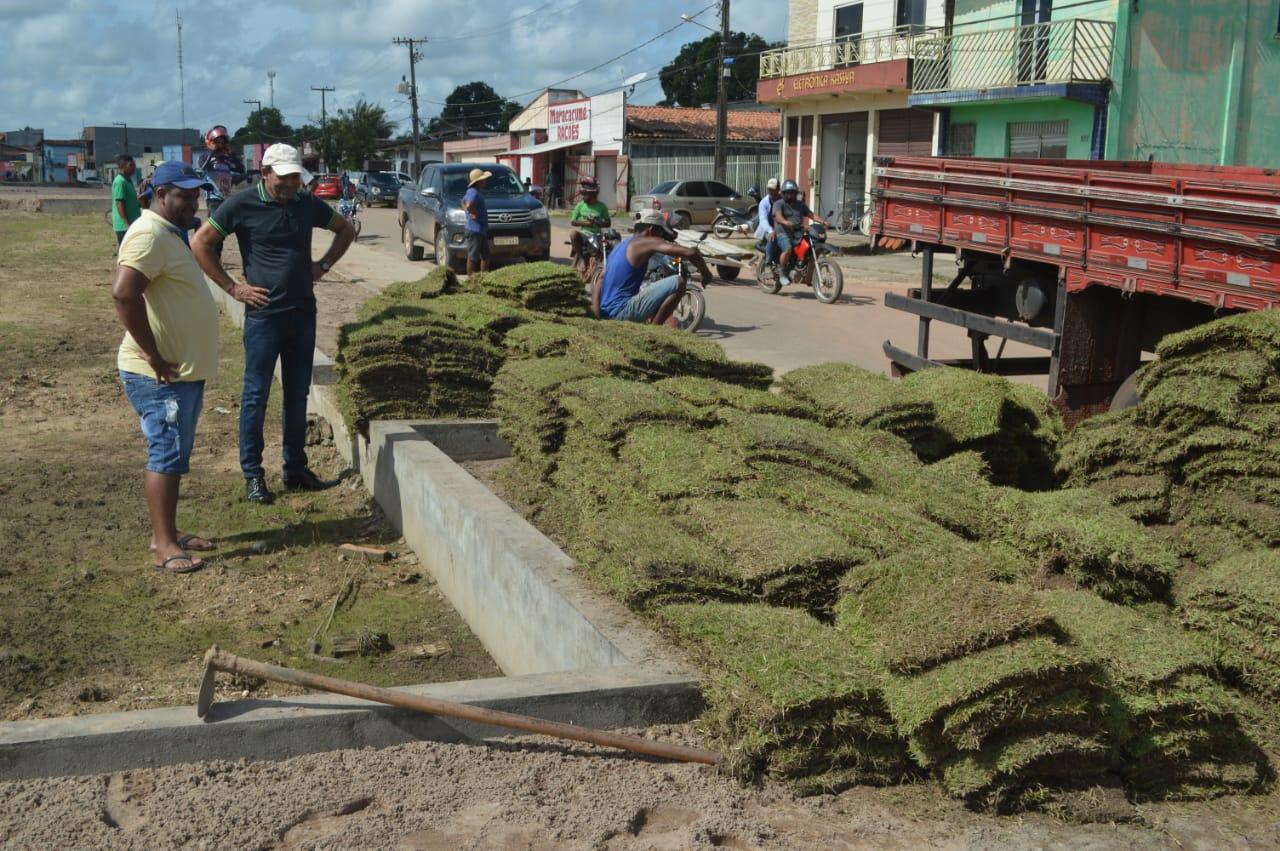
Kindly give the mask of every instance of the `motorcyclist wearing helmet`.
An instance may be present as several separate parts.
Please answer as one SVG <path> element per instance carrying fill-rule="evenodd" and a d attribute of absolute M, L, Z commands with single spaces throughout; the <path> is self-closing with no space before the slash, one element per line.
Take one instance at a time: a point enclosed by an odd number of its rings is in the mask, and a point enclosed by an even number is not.
<path fill-rule="evenodd" d="M 209 213 L 216 211 L 223 201 L 232 194 L 233 187 L 245 180 L 246 170 L 242 159 L 231 152 L 229 133 L 224 125 L 214 125 L 205 135 L 205 141 L 208 152 L 196 163 L 196 169 L 214 188 L 206 189 L 206 199 Z"/>
<path fill-rule="evenodd" d="M 581 258 L 582 252 L 583 231 L 590 233 L 599 233 L 601 229 L 611 226 L 611 218 L 607 206 L 598 200 L 599 187 L 597 181 L 591 177 L 584 177 L 581 181 L 580 191 L 581 197 L 571 212 L 571 224 L 575 229 L 571 234 L 571 258 Z"/>
<path fill-rule="evenodd" d="M 760 199 L 757 212 L 758 223 L 754 234 L 758 242 L 758 246 L 764 253 L 766 263 L 777 264 L 780 250 L 776 237 L 773 215 L 773 210 L 781 196 L 779 189 L 779 182 L 777 178 L 770 178 L 766 185 L 766 194 L 764 198 Z"/>
<path fill-rule="evenodd" d="M 828 223 L 806 205 L 799 195 L 799 188 L 794 180 L 789 179 L 783 182 L 781 189 L 781 199 L 774 204 L 772 214 L 775 227 L 776 240 L 782 251 L 779 261 L 781 281 L 785 284 L 791 283 L 788 269 L 795 242 L 803 232 L 805 218 L 811 219 L 829 227 Z"/>

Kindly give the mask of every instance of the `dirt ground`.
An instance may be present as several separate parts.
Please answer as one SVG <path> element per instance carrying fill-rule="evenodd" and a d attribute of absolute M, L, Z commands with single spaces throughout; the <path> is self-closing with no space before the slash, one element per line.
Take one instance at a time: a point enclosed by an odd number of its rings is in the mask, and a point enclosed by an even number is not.
<path fill-rule="evenodd" d="M 378 750 L 339 751 L 276 762 L 205 763 L 90 777 L 0 783 L 0 848 L 399 849 L 406 851 L 600 849 L 903 849 L 932 848 L 1219 849 L 1278 846 L 1280 835 L 1274 810 L 1238 798 L 1213 805 L 1143 808 L 1141 824 L 1069 826 L 1044 816 L 1001 818 L 973 815 L 926 784 L 888 789 L 855 789 L 841 795 L 796 799 L 779 788 L 748 789 L 701 766 L 662 763 L 583 745 L 528 738 L 473 745 L 414 743 Z M 676 741 L 691 740 L 686 727 L 634 732 Z"/>
<path fill-rule="evenodd" d="M 259 659 L 387 685 L 497 676 L 500 672 L 353 478 L 324 493 L 285 495 L 271 508 L 244 503 L 236 440 L 241 355 L 238 333 L 224 322 L 219 378 L 208 387 L 190 476 L 179 509 L 180 528 L 212 536 L 222 544 L 203 571 L 183 577 L 152 571 L 147 545 L 149 526 L 140 490 L 145 449 L 135 416 L 121 392 L 114 362 L 121 333 L 110 298 L 114 240 L 99 218 L 0 213 L 0 426 L 7 450 L 0 458 L 0 674 L 0 720 L 185 704 L 193 700 L 203 653 L 211 642 Z M 333 639 L 364 638 L 366 650 L 380 644 L 375 633 L 385 633 L 394 650 L 334 664 L 306 658 L 310 638 L 327 622 L 336 596 L 351 585 L 320 638 L 321 655 L 331 652 Z M 346 559 L 336 547 L 345 542 L 384 546 L 400 555 L 384 565 Z M 268 481 L 279 490 L 278 404 L 266 428 Z M 322 475 L 337 476 L 345 466 L 330 446 L 313 446 L 312 464 Z M 253 690 L 257 683 L 236 683 L 238 691 Z M 285 693 L 270 685 L 255 694 Z"/>

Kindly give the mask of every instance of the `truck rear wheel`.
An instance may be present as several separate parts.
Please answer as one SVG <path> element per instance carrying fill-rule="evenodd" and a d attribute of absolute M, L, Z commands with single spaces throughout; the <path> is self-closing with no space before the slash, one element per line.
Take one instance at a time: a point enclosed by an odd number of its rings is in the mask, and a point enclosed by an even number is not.
<path fill-rule="evenodd" d="M 401 221 L 402 241 L 404 246 L 406 258 L 411 261 L 419 261 L 423 259 L 424 253 L 424 248 L 416 243 L 411 230 L 408 220 Z"/>

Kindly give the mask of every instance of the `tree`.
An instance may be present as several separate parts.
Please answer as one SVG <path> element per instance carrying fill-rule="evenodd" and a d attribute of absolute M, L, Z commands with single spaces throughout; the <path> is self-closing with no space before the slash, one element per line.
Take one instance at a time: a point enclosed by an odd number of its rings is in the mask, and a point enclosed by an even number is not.
<path fill-rule="evenodd" d="M 716 103 L 718 95 L 717 66 L 719 35 L 714 34 L 685 44 L 671 62 L 664 67 L 659 74 L 664 96 L 659 105 L 693 107 Z M 741 99 L 748 94 L 754 99 L 759 72 L 759 53 L 779 44 L 771 44 L 758 35 L 733 31 L 726 45 L 726 57 L 734 57 L 735 61 L 730 66 L 729 99 Z"/>
<path fill-rule="evenodd" d="M 506 130 L 512 119 L 524 108 L 520 103 L 500 97 L 492 87 L 482 81 L 475 81 L 455 88 L 447 98 L 439 116 L 428 121 L 427 132 L 434 133 L 455 130 L 486 130 L 495 131 Z"/>
<path fill-rule="evenodd" d="M 377 140 L 390 137 L 394 129 L 383 108 L 361 99 L 351 108 L 340 109 L 336 117 L 329 122 L 328 131 L 329 144 L 333 151 L 333 160 L 341 163 L 342 167 L 350 169 L 361 169 L 366 161 L 375 158 Z M 332 161 L 327 157 L 330 151 L 326 150 L 326 162 Z"/>
<path fill-rule="evenodd" d="M 277 108 L 265 107 L 251 112 L 244 126 L 237 130 L 232 138 L 233 144 L 249 144 L 283 142 L 292 142 L 295 137 L 295 131 L 283 121 L 282 113 Z"/>

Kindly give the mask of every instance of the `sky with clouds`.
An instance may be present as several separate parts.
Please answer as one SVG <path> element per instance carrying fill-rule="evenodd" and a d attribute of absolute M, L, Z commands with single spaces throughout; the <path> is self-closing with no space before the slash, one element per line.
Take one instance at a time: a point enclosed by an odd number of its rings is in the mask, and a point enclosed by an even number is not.
<path fill-rule="evenodd" d="M 602 67 L 562 84 L 591 94 L 617 87 L 634 73 L 649 72 L 650 78 L 638 86 L 633 102 L 649 104 L 663 97 L 655 73 L 687 42 L 709 35 L 705 29 L 679 22 L 681 14 L 699 14 L 697 19 L 714 28 L 718 23 L 713 0 L 513 0 L 277 0 L 269 4 L 207 0 L 197 6 L 145 0 L 0 0 L 0 26 L 7 44 L 0 52 L 0 130 L 41 126 L 49 137 L 78 137 L 82 126 L 125 122 L 132 126 L 177 127 L 180 121 L 175 12 L 182 14 L 187 126 L 201 129 L 222 122 L 235 131 L 253 108 L 244 99 L 269 100 L 268 70 L 275 70 L 275 104 L 293 126 L 320 118 L 320 97 L 310 86 L 334 86 L 327 98 L 330 112 L 363 98 L 382 105 L 404 133 L 410 128 L 408 100 L 395 89 L 408 68 L 407 48 L 390 43 L 394 36 L 426 37 L 425 56 L 417 65 L 421 118 L 437 115 L 442 101 L 456 85 L 481 79 L 503 95 L 526 103 L 536 91 L 598 65 Z M 787 0 L 731 0 L 731 27 L 775 40 L 785 38 Z M 616 58 L 678 24 L 676 30 L 635 51 Z"/>

